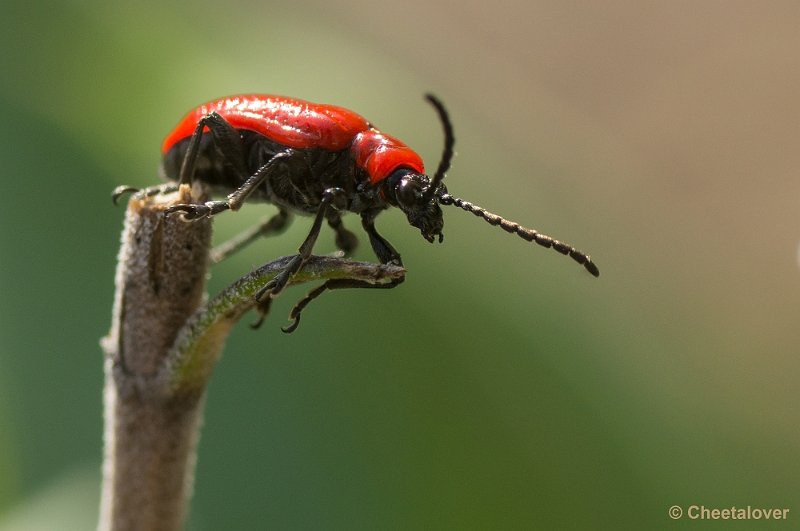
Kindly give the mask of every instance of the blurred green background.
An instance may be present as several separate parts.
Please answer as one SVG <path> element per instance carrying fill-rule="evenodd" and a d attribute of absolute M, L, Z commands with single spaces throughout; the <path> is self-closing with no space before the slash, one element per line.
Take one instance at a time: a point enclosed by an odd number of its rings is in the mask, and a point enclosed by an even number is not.
<path fill-rule="evenodd" d="M 445 100 L 455 121 L 458 153 L 447 181 L 451 192 L 591 252 L 603 274 L 596 280 L 571 261 L 502 233 L 459 210 L 447 209 L 444 245 L 428 245 L 397 211 L 380 216 L 377 227 L 402 253 L 409 272 L 406 283 L 392 292 L 342 292 L 326 295 L 309 308 L 298 331 L 289 337 L 278 331 L 290 307 L 309 287 L 294 288 L 277 301 L 272 318 L 256 333 L 243 323 L 233 332 L 209 391 L 189 529 L 657 529 L 712 527 L 713 523 L 669 519 L 670 505 L 789 507 L 780 529 L 800 528 L 800 416 L 798 412 L 799 330 L 800 148 L 800 9 L 796 2 L 576 2 L 523 0 L 503 2 L 255 2 L 6 2 L 2 5 L 0 169 L 0 530 L 90 529 L 95 525 L 100 474 L 102 357 L 97 341 L 109 329 L 114 267 L 124 208 L 111 206 L 109 192 L 116 184 L 153 185 L 162 138 L 189 108 L 212 97 L 247 91 L 283 94 L 350 107 L 414 146 L 434 168 L 443 142 L 439 124 L 421 94 L 432 90 Z M 281 238 L 262 241 L 212 271 L 212 293 L 262 262 L 294 252 L 309 228 L 302 218 Z M 273 210 L 256 204 L 216 221 L 217 238 L 225 239 Z M 728 521 L 724 528 L 763 529 L 770 523 Z M 316 251 L 334 249 L 327 231 Z M 357 258 L 373 259 L 364 238 Z"/>

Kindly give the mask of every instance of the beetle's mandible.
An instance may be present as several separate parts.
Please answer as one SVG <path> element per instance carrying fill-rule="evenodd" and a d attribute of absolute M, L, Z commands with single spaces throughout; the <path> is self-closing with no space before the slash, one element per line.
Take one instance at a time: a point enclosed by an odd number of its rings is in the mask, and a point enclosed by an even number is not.
<path fill-rule="evenodd" d="M 374 227 L 376 215 L 390 207 L 398 207 L 429 242 L 442 241 L 443 220 L 440 205 L 454 205 L 523 238 L 571 257 L 595 277 L 600 271 L 588 255 L 567 244 L 511 221 L 449 194 L 443 181 L 453 155 L 454 135 L 447 111 L 435 96 L 428 94 L 426 98 L 436 110 L 444 129 L 445 145 L 439 165 L 432 177 L 427 176 L 421 157 L 400 140 L 380 131 L 358 114 L 344 108 L 278 96 L 250 94 L 221 98 L 199 106 L 186 115 L 166 138 L 162 148 L 161 176 L 171 184 L 140 191 L 145 194 L 174 189 L 177 184 L 198 181 L 227 198 L 202 204 L 181 204 L 170 207 L 166 214 L 179 213 L 187 220 L 201 219 L 228 210 L 238 210 L 246 200 L 268 202 L 278 207 L 278 213 L 257 229 L 261 235 L 283 231 L 293 213 L 315 217 L 310 232 L 287 267 L 255 295 L 262 322 L 270 304 L 308 259 L 324 220 L 336 233 L 336 244 L 346 255 L 352 252 L 357 242 L 355 235 L 343 227 L 341 216 L 348 211 L 358 214 L 373 250 L 381 262 L 402 265 L 400 254 Z M 384 284 L 375 284 L 347 279 L 329 280 L 311 292 L 293 307 L 290 317 L 293 321 L 284 331 L 291 332 L 298 326 L 301 312 L 307 304 L 327 290 L 350 288 L 394 288 L 403 278 Z M 115 202 L 122 193 L 136 190 L 122 185 L 114 191 Z"/>

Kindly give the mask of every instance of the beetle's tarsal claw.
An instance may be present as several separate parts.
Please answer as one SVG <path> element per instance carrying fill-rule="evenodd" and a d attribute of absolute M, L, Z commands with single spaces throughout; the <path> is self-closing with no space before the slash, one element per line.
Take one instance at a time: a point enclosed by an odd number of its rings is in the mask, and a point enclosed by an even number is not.
<path fill-rule="evenodd" d="M 293 317 L 293 322 L 289 325 L 285 327 L 281 327 L 282 332 L 289 334 L 295 331 L 299 325 L 300 320 L 300 316 L 299 314 Z"/>
<path fill-rule="evenodd" d="M 139 192 L 139 188 L 132 187 L 124 185 L 122 185 L 115 188 L 112 192 L 112 201 L 114 205 L 117 205 L 120 197 L 128 193 L 135 193 Z"/>
<path fill-rule="evenodd" d="M 178 205 L 173 205 L 165 210 L 165 215 L 168 216 L 176 212 L 181 212 L 184 220 L 193 221 L 201 219 L 205 217 L 210 213 L 210 208 L 204 205 L 180 204 Z"/>

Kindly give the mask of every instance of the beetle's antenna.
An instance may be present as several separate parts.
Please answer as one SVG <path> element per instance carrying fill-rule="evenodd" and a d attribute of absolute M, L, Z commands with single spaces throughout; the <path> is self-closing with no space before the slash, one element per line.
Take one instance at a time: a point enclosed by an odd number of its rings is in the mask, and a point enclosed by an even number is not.
<path fill-rule="evenodd" d="M 507 232 L 516 234 L 527 241 L 533 241 L 542 246 L 552 248 L 560 253 L 571 257 L 595 277 L 599 277 L 599 269 L 592 261 L 590 256 L 565 243 L 492 213 L 483 208 L 441 191 L 437 196 L 440 204 L 447 205 L 454 205 L 483 219 L 489 224 L 499 226 Z M 454 153 L 453 148 L 455 141 L 452 124 L 447 111 L 442 102 L 435 96 L 429 93 L 425 97 L 434 107 L 438 114 L 444 130 L 445 144 L 439 165 L 424 196 L 425 203 L 433 197 L 449 168 Z"/>
<path fill-rule="evenodd" d="M 590 256 L 565 243 L 540 233 L 535 230 L 524 227 L 514 222 L 492 213 L 483 208 L 446 193 L 438 195 L 440 204 L 447 205 L 454 205 L 483 219 L 488 223 L 495 226 L 499 225 L 505 231 L 516 234 L 527 241 L 533 241 L 542 246 L 552 248 L 560 253 L 571 257 L 595 277 L 599 277 L 599 269 L 592 261 Z"/>
<path fill-rule="evenodd" d="M 424 202 L 429 201 L 444 178 L 446 173 L 450 166 L 451 160 L 454 152 L 453 148 L 455 140 L 453 131 L 453 127 L 446 109 L 443 104 L 437 97 L 429 93 L 425 95 L 426 100 L 433 105 L 438 114 L 444 130 L 445 143 L 441 158 L 438 167 L 424 196 Z"/>

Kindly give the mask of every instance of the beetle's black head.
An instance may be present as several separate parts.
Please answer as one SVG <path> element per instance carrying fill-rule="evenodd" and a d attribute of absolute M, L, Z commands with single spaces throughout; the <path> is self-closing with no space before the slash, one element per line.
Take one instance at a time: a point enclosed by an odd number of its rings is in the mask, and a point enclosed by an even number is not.
<path fill-rule="evenodd" d="M 422 234 L 429 242 L 433 242 L 436 236 L 442 241 L 443 218 L 440 204 L 442 196 L 447 194 L 446 188 L 442 182 L 449 167 L 453 154 L 454 139 L 452 126 L 447 113 L 442 103 L 433 95 L 427 93 L 426 98 L 435 108 L 443 125 L 445 136 L 445 147 L 438 167 L 433 178 L 406 168 L 397 169 L 386 179 L 383 192 L 389 203 L 400 208 L 406 215 L 410 224 L 415 227 L 419 228 Z"/>
<path fill-rule="evenodd" d="M 429 193 L 431 182 L 429 177 L 409 169 L 402 168 L 394 171 L 385 181 L 384 194 L 389 203 L 399 208 L 405 213 L 410 224 L 419 229 L 424 238 L 432 243 L 437 235 L 440 243 L 443 239 L 442 231 L 443 225 L 442 211 L 439 205 L 437 193 Z"/>

